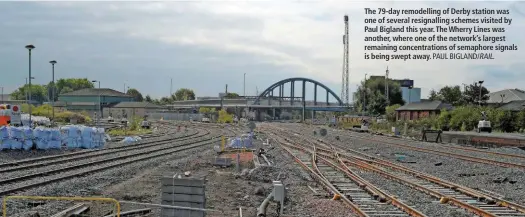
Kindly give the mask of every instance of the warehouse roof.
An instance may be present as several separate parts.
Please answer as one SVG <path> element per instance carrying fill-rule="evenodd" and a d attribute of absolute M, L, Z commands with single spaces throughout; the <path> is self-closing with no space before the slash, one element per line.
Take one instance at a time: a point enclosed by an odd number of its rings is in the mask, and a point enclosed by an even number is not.
<path fill-rule="evenodd" d="M 512 101 L 505 104 L 499 107 L 499 108 L 503 110 L 514 111 L 520 111 L 525 109 L 525 100 L 515 100 L 517 101 Z"/>
<path fill-rule="evenodd" d="M 131 96 L 126 94 L 112 89 L 106 88 L 88 88 L 84 89 L 78 90 L 63 94 L 60 94 L 60 96 L 100 96 L 98 95 L 105 96 L 109 96 L 128 97 L 133 97 Z"/>
<path fill-rule="evenodd" d="M 440 101 L 424 101 L 420 102 L 413 102 L 400 107 L 395 111 L 431 111 L 440 110 L 444 108 L 447 109 L 451 109 L 452 107 L 450 104 L 444 103 Z"/>
<path fill-rule="evenodd" d="M 488 94 L 489 98 L 489 100 L 487 100 L 487 103 L 506 103 L 519 100 L 525 100 L 525 91 L 518 89 L 506 89 L 504 90 L 503 90 L 491 93 Z"/>
<path fill-rule="evenodd" d="M 111 107 L 113 108 L 164 108 L 164 107 L 148 102 L 121 102 L 117 104 L 113 106 Z"/>

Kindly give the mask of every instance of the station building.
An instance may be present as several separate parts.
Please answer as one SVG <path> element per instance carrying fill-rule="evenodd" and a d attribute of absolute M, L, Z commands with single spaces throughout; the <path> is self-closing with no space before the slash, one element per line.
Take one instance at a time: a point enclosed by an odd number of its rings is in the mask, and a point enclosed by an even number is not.
<path fill-rule="evenodd" d="M 58 100 L 54 106 L 64 110 L 72 111 L 76 112 L 85 111 L 92 115 L 96 112 L 100 114 L 99 109 L 99 101 L 102 112 L 106 109 L 107 108 L 114 106 L 122 102 L 133 102 L 134 98 L 131 96 L 121 92 L 112 89 L 106 88 L 87 88 L 59 95 Z M 103 118 L 104 117 L 109 115 L 102 113 Z"/>

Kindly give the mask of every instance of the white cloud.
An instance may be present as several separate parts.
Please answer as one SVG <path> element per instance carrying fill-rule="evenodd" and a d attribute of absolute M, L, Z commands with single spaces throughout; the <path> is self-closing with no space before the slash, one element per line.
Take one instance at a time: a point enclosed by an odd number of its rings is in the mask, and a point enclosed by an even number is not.
<path fill-rule="evenodd" d="M 259 55 L 266 62 L 295 67 L 297 72 L 303 76 L 327 82 L 339 82 L 341 78 L 342 53 L 343 15 L 347 13 L 350 17 L 350 65 L 350 82 L 357 83 L 364 78 L 364 73 L 373 74 L 384 74 L 385 68 L 389 65 L 391 77 L 400 78 L 410 78 L 415 80 L 416 86 L 423 87 L 423 97 L 429 89 L 449 84 L 459 85 L 480 79 L 484 79 L 485 73 L 483 69 L 474 67 L 481 64 L 505 68 L 513 64 L 520 64 L 523 57 L 523 51 L 513 52 L 495 53 L 497 60 L 487 61 L 458 60 L 428 61 L 372 61 L 363 59 L 363 39 L 365 35 L 371 35 L 363 32 L 364 7 L 376 8 L 381 7 L 407 8 L 448 7 L 473 9 L 473 2 L 356 2 L 348 1 L 286 2 L 240 2 L 236 1 L 216 2 L 203 1 L 195 2 L 122 2 L 109 4 L 105 3 L 42 3 L 57 7 L 64 7 L 90 11 L 94 18 L 88 30 L 99 33 L 120 34 L 124 37 L 138 37 L 176 44 L 206 46 L 227 52 L 241 52 L 250 55 Z M 508 43 L 515 43 L 525 49 L 521 36 L 523 35 L 523 16 L 519 15 L 522 11 L 514 11 L 513 24 L 506 33 L 513 41 Z M 521 3 L 501 2 L 475 2 L 475 8 L 514 9 L 524 8 Z M 485 83 L 495 88 L 524 85 L 518 81 L 525 78 L 525 74 L 515 74 L 516 78 L 514 83 L 491 81 Z"/>

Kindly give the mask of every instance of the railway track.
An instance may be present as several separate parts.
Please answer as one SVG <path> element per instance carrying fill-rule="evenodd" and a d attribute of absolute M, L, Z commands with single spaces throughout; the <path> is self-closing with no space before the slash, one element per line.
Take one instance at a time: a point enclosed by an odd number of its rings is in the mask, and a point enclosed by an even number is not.
<path fill-rule="evenodd" d="M 200 133 L 206 135 L 210 132 L 195 131 L 188 134 L 169 138 L 164 138 L 153 141 L 144 141 L 124 146 L 110 147 L 110 148 L 91 150 L 84 150 L 76 152 L 64 154 L 47 156 L 35 158 L 31 158 L 22 160 L 4 163 L 0 164 L 0 174 L 13 171 L 26 169 L 38 167 L 41 165 L 45 165 L 65 162 L 75 160 L 79 160 L 87 158 L 132 150 L 155 146 L 161 144 L 165 144 L 174 141 L 189 139 L 196 135 Z M 62 158 L 66 158 L 62 160 L 57 160 Z"/>
<path fill-rule="evenodd" d="M 317 142 L 311 143 L 309 147 L 315 147 L 317 156 L 339 162 L 339 164 L 344 170 L 356 175 L 356 170 L 361 171 L 373 172 L 383 177 L 397 182 L 430 195 L 438 199 L 443 203 L 447 203 L 467 210 L 479 216 L 488 217 L 493 217 L 497 216 L 504 217 L 511 217 L 525 216 L 525 206 L 501 199 L 499 195 L 490 194 L 483 192 L 477 191 L 473 189 L 440 179 L 436 177 L 416 171 L 411 169 L 361 152 L 330 144 L 320 139 L 313 139 L 308 136 L 297 138 L 300 140 L 305 140 L 309 138 Z M 282 132 L 283 129 L 278 129 Z"/>
<path fill-rule="evenodd" d="M 466 187 L 445 181 L 438 178 L 409 169 L 392 163 L 387 161 L 376 159 L 375 157 L 356 152 L 361 155 L 351 154 L 338 154 L 341 158 L 341 162 L 347 168 L 351 167 L 376 173 L 384 177 L 398 182 L 423 192 L 439 199 L 443 203 L 448 203 L 465 209 L 479 216 L 525 216 L 525 207 L 511 202 L 500 199 L 493 195 L 489 195 Z M 335 152 L 342 153 L 343 149 Z"/>
<path fill-rule="evenodd" d="M 363 140 L 376 142 L 380 143 L 399 147 L 420 152 L 434 154 L 442 156 L 452 157 L 463 160 L 472 162 L 485 164 L 492 165 L 509 168 L 514 168 L 525 169 L 525 165 L 521 164 L 490 159 L 479 157 L 470 156 L 465 154 L 459 154 L 446 151 L 436 150 L 429 148 L 417 147 L 412 145 L 395 143 L 393 142 L 382 140 L 370 137 L 371 136 L 365 137 L 363 136 L 349 135 L 350 137 Z"/>
<path fill-rule="evenodd" d="M 514 168 L 525 169 L 525 165 L 511 162 L 507 162 L 499 160 L 495 160 L 486 158 L 471 156 L 465 154 L 461 154 L 427 148 L 417 147 L 413 145 L 401 144 L 389 141 L 379 139 L 371 137 L 370 135 L 366 136 L 358 136 L 353 133 L 345 135 L 352 138 L 364 141 L 372 142 L 376 142 L 382 144 L 390 145 L 424 153 L 433 154 L 447 157 L 451 157 L 467 161 L 472 162 L 490 165 L 508 168 Z M 303 133 L 292 130 L 287 130 L 297 134 L 301 134 Z M 498 156 L 505 157 L 512 157 L 507 154 L 500 155 Z M 497 155 L 502 153 L 489 152 L 490 154 Z M 282 128 L 278 127 L 274 129 L 285 130 Z M 399 140 L 405 142 L 405 141 Z"/>
<path fill-rule="evenodd" d="M 131 150 L 125 150 L 119 155 L 94 161 L 79 162 L 79 164 L 65 165 L 58 163 L 49 165 L 45 163 L 33 167 L 38 167 L 36 171 L 31 170 L 26 175 L 0 180 L 0 196 L 2 196 L 44 185 L 86 175 L 92 173 L 130 164 L 136 162 L 143 161 L 164 156 L 210 144 L 217 141 L 219 139 L 209 136 L 209 132 L 204 134 L 198 134 L 193 137 L 188 137 L 181 141 L 177 141 L 178 145 L 170 145 L 171 141 L 158 142 L 151 144 L 150 148 L 144 148 L 141 146 L 133 147 L 132 152 L 128 153 Z M 61 160 L 61 163 L 73 161 L 68 159 Z M 106 154 L 115 154 L 112 152 Z"/>
<path fill-rule="evenodd" d="M 279 139 L 281 144 L 286 145 L 285 150 L 302 166 L 307 170 L 334 195 L 334 199 L 339 198 L 343 200 L 355 213 L 362 217 L 375 216 L 412 216 L 427 217 L 414 208 L 387 194 L 360 177 L 349 173 L 329 160 L 317 156 L 315 147 L 313 149 L 305 149 L 286 142 L 286 139 Z"/>
<path fill-rule="evenodd" d="M 467 147 L 463 147 L 456 145 L 452 145 L 440 144 L 440 147 L 445 147 L 443 148 L 458 150 L 472 152 L 480 153 L 497 156 L 498 157 L 516 158 L 518 159 L 525 160 L 525 155 L 523 155 L 504 153 L 496 152 L 492 151 L 482 150 L 475 148 Z M 416 144 L 412 144 L 416 142 L 413 141 L 400 138 L 392 137 L 388 137 L 389 140 L 393 141 L 397 141 L 406 143 L 410 143 L 413 145 L 418 145 Z"/>

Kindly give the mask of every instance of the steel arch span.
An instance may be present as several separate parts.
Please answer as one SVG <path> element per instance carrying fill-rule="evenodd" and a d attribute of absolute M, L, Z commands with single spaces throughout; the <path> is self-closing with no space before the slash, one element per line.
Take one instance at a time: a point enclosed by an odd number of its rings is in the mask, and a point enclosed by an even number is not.
<path fill-rule="evenodd" d="M 330 94 L 338 101 L 339 106 L 344 106 L 343 102 L 337 94 L 325 85 L 319 82 L 312 79 L 300 77 L 293 77 L 295 78 L 290 78 L 279 81 L 273 84 L 263 91 L 254 101 L 254 105 L 259 105 L 261 98 L 268 97 L 274 97 L 273 93 L 275 89 L 279 89 L 279 93 L 278 98 L 280 103 L 283 98 L 289 98 L 292 105 L 295 98 L 301 98 L 302 102 L 305 102 L 305 86 L 307 82 L 314 84 L 314 104 L 317 105 L 317 87 L 319 86 L 326 91 L 326 105 L 330 104 L 328 101 Z M 302 93 L 300 97 L 295 97 L 295 82 L 302 82 Z M 290 82 L 290 97 L 284 97 L 284 85 Z"/>

